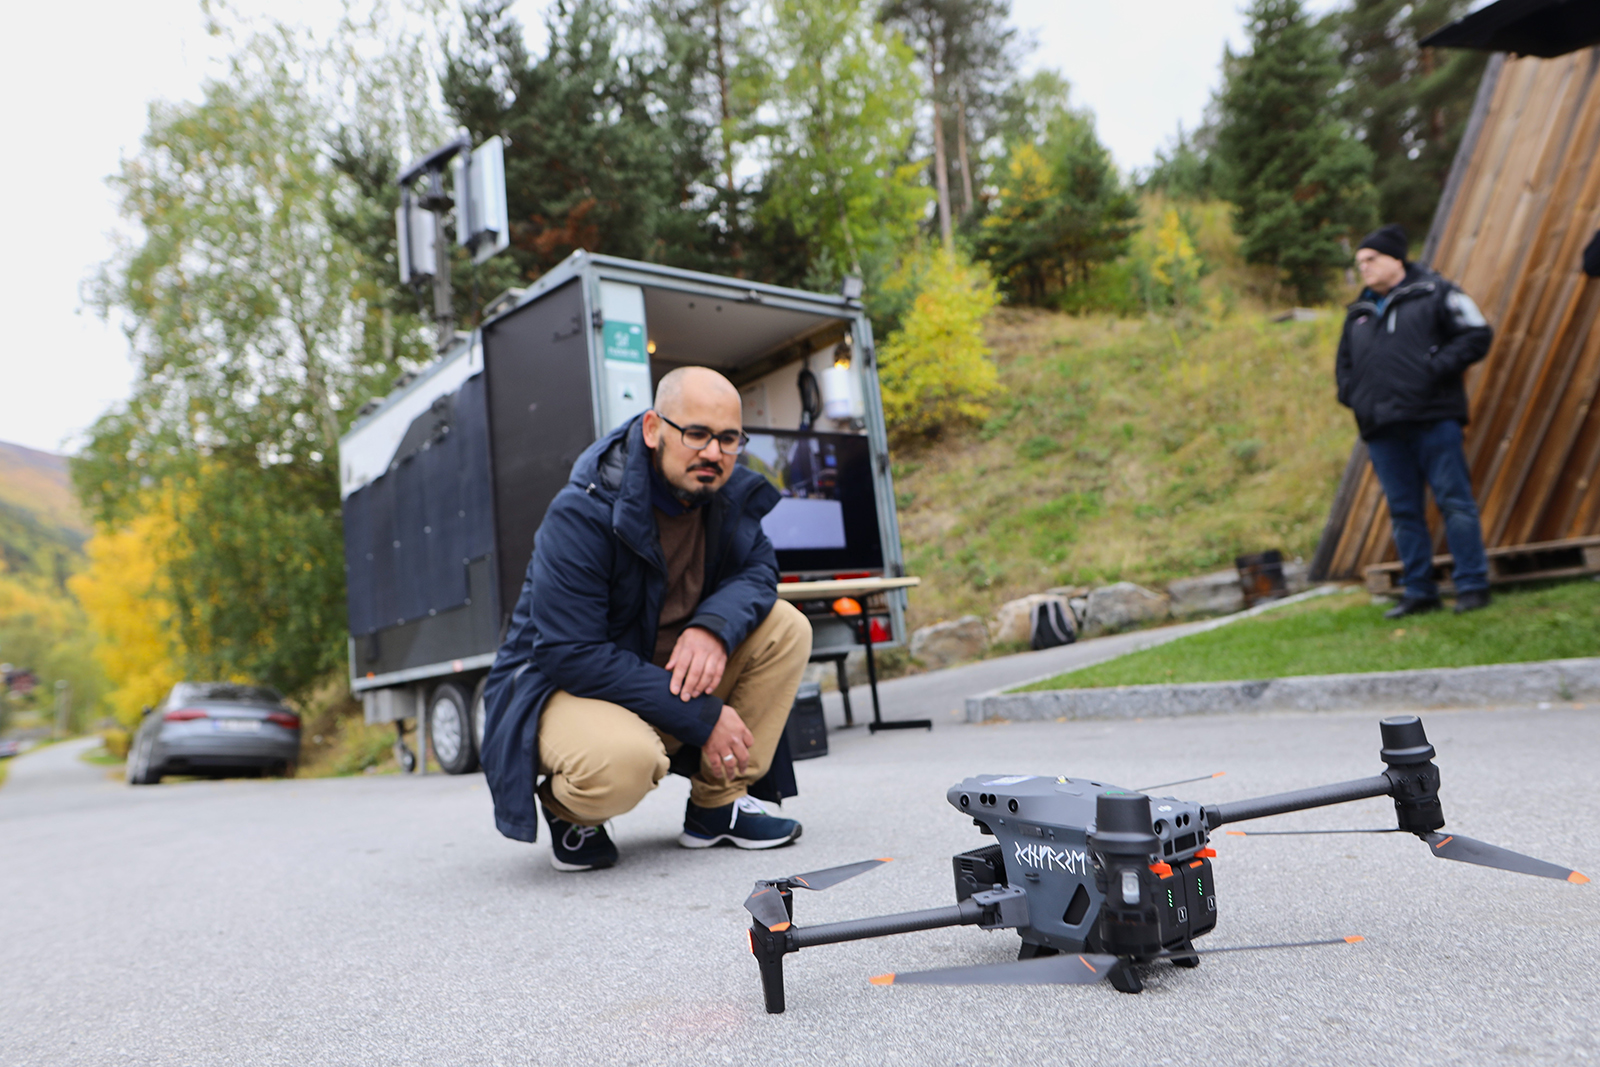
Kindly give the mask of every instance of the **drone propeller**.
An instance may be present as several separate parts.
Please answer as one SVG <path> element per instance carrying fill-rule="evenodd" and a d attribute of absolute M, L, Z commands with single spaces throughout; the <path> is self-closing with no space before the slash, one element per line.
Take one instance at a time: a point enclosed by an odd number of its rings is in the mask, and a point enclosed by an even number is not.
<path fill-rule="evenodd" d="M 1119 957 L 1102 954 L 1063 954 L 1006 963 L 945 968 L 902 974 L 891 973 L 873 977 L 869 980 L 876 985 L 909 984 L 952 985 L 1089 985 L 1109 976 L 1111 969 L 1119 963 Z M 1232 952 L 1312 947 L 1358 943 L 1365 939 L 1359 935 L 1351 935 L 1344 938 L 1161 953 L 1156 959 L 1190 959 L 1198 956 Z"/>
<path fill-rule="evenodd" d="M 1422 837 L 1438 857 L 1581 884 L 1589 882 L 1588 877 L 1576 871 L 1460 835 L 1450 835 L 1433 832 Z"/>
<path fill-rule="evenodd" d="M 1118 957 L 1101 954 L 1076 954 L 1042 957 L 1005 963 L 944 968 L 902 974 L 890 973 L 873 977 L 869 980 L 876 985 L 907 984 L 958 985 L 1087 985 L 1100 981 L 1118 961 Z"/>
<path fill-rule="evenodd" d="M 1434 854 L 1440 857 L 1503 870 L 1583 884 L 1591 880 L 1582 873 L 1461 835 L 1433 832 L 1419 836 L 1431 846 Z M 1226 834 L 1236 836 L 1275 836 L 1362 833 L 1399 833 L 1400 827 L 1379 829 L 1260 831 L 1227 830 Z"/>
<path fill-rule="evenodd" d="M 1224 831 L 1228 836 L 1283 836 L 1325 834 L 1378 833 L 1395 833 L 1400 832 L 1400 827 L 1392 828 L 1358 829 L 1302 830 L 1284 831 L 1252 831 L 1232 830 Z"/>
<path fill-rule="evenodd" d="M 1159 958 L 1185 959 L 1205 955 L 1246 951 L 1258 951 L 1295 948 L 1315 947 L 1359 943 L 1366 939 L 1361 935 L 1350 935 L 1340 938 L 1259 945 L 1235 946 L 1161 953 Z"/>
<path fill-rule="evenodd" d="M 744 903 L 745 907 L 758 922 L 775 932 L 785 929 L 790 925 L 788 909 L 783 902 L 782 891 L 794 888 L 803 888 L 820 891 L 888 862 L 891 858 L 879 858 L 790 876 L 783 878 L 757 881 L 751 894 Z"/>
<path fill-rule="evenodd" d="M 1153 790 L 1215 779 L 1227 775 L 1225 771 L 1192 778 L 1153 785 L 1139 788 L 1133 791 L 1140 793 L 1147 793 Z"/>

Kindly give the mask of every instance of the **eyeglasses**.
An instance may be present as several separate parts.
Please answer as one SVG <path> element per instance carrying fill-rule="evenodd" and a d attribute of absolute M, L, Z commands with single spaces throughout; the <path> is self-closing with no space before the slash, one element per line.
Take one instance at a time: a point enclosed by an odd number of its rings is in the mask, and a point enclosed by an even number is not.
<path fill-rule="evenodd" d="M 682 427 L 657 411 L 657 416 L 665 423 L 678 431 L 685 446 L 697 452 L 704 451 L 715 440 L 724 455 L 734 456 L 738 454 L 749 439 L 747 435 L 741 431 L 731 430 L 715 433 L 703 426 Z"/>

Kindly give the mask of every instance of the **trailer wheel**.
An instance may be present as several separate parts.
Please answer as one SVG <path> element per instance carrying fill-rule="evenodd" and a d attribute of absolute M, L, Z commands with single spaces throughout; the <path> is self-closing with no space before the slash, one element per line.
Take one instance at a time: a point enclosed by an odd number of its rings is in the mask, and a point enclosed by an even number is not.
<path fill-rule="evenodd" d="M 485 702 L 485 693 L 488 675 L 484 675 L 477 684 L 475 688 L 471 708 L 471 723 L 474 751 L 479 754 L 480 764 L 485 730 L 486 707 Z"/>
<path fill-rule="evenodd" d="M 430 698 L 429 708 L 430 730 L 433 751 L 443 769 L 450 774 L 464 774 L 476 769 L 477 757 L 472 737 L 468 698 L 460 686 L 452 682 L 444 682 L 435 688 Z"/>

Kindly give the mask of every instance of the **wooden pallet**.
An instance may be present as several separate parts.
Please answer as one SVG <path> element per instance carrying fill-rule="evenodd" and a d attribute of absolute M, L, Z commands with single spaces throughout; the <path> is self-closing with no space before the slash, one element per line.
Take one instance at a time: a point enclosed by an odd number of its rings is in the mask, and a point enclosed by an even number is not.
<path fill-rule="evenodd" d="M 1600 536 L 1585 537 L 1489 549 L 1487 553 L 1490 585 L 1499 585 L 1595 574 L 1600 574 Z M 1372 594 L 1398 596 L 1404 591 L 1400 583 L 1403 563 L 1392 562 L 1368 566 L 1365 571 L 1366 587 Z M 1446 554 L 1434 556 L 1433 576 L 1445 593 L 1452 593 L 1454 589 L 1451 579 L 1453 556 Z"/>

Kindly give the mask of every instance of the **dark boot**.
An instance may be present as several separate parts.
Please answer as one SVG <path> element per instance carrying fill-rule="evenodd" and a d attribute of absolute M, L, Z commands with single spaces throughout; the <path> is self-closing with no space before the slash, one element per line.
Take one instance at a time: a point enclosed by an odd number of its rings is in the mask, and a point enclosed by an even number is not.
<path fill-rule="evenodd" d="M 1395 620 L 1412 615 L 1422 614 L 1439 610 L 1442 606 L 1437 596 L 1419 598 L 1403 597 L 1397 605 L 1384 613 L 1384 619 Z"/>
<path fill-rule="evenodd" d="M 1459 614 L 1480 609 L 1488 606 L 1491 599 L 1489 589 L 1468 590 L 1457 595 L 1454 613 Z"/>

